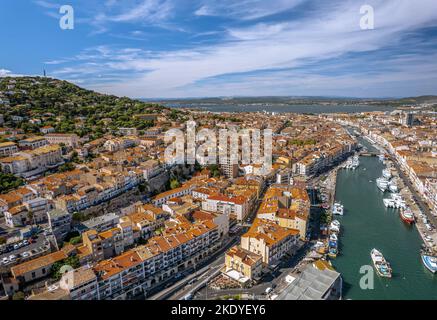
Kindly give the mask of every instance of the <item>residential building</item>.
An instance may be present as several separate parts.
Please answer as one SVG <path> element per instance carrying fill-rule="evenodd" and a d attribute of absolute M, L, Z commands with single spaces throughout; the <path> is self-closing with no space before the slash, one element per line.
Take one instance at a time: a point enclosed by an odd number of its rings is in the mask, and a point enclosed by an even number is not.
<path fill-rule="evenodd" d="M 49 143 L 50 144 L 63 144 L 70 147 L 75 148 L 79 147 L 79 137 L 75 134 L 69 134 L 53 133 L 49 133 L 51 134 L 47 134 L 44 136 Z"/>

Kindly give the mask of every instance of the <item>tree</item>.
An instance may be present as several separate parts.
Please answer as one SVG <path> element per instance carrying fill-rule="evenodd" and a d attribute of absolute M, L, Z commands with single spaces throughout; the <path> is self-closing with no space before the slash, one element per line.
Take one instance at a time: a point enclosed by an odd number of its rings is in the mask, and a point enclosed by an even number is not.
<path fill-rule="evenodd" d="M 51 272 L 52 278 L 56 280 L 60 280 L 63 274 L 61 272 L 61 268 L 64 266 L 69 266 L 74 269 L 79 268 L 80 266 L 79 258 L 76 256 L 72 256 L 60 261 L 59 261 L 53 264 L 51 268 Z"/>
<path fill-rule="evenodd" d="M 84 213 L 79 212 L 75 212 L 74 214 L 73 212 L 72 219 L 73 221 L 78 222 L 85 221 L 86 219 L 86 215 L 85 217 Z"/>
<path fill-rule="evenodd" d="M 6 244 L 7 240 L 5 237 L 0 237 L 0 245 L 2 245 Z"/>
<path fill-rule="evenodd" d="M 17 188 L 18 187 L 22 185 L 24 185 L 24 181 L 22 179 L 18 178 L 11 174 L 8 174 L 0 173 L 0 193 L 5 193 Z"/>
<path fill-rule="evenodd" d="M 212 174 L 213 177 L 219 177 L 220 175 L 220 171 L 218 165 L 214 164 L 212 166 L 211 164 L 208 168 Z"/>
<path fill-rule="evenodd" d="M 74 170 L 75 168 L 74 164 L 70 163 L 66 163 L 58 167 L 58 172 L 60 172 L 60 173 Z"/>
<path fill-rule="evenodd" d="M 173 189 L 179 188 L 181 186 L 180 182 L 176 179 L 172 179 L 170 182 L 170 188 Z"/>

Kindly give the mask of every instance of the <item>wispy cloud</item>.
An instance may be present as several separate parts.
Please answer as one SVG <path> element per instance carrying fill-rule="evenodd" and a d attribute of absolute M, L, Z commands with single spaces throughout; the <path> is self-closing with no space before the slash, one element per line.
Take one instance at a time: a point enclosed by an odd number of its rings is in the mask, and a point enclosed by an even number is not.
<path fill-rule="evenodd" d="M 435 55 L 437 49 L 423 39 L 424 28 L 437 28 L 437 3 L 433 0 L 414 2 L 407 0 L 368 0 L 375 9 L 375 30 L 361 30 L 359 26 L 361 1 L 331 1 L 322 3 L 311 0 L 265 0 L 221 1 L 199 0 L 190 2 L 194 10 L 180 22 L 202 16 L 213 16 L 233 19 L 224 21 L 190 36 L 180 50 L 159 44 L 156 49 L 135 48 L 110 45 L 90 48 L 73 57 L 67 57 L 65 65 L 55 70 L 52 74 L 69 79 L 86 79 L 84 83 L 89 87 L 106 92 L 137 97 L 163 97 L 250 94 L 287 94 L 310 93 L 339 91 L 343 88 L 360 94 L 362 88 L 387 88 L 388 83 L 402 88 L 409 81 L 425 84 L 426 79 L 434 79 L 437 61 L 424 58 Z M 96 24 L 103 27 L 110 23 L 135 23 L 135 30 L 139 33 L 127 33 L 131 37 L 145 37 L 143 30 L 138 30 L 138 21 L 148 21 L 153 24 L 176 23 L 171 19 L 177 10 L 175 1 L 152 0 L 131 2 L 121 9 L 116 2 L 106 2 L 108 11 L 96 19 Z M 190 41 L 201 35 L 211 38 L 208 43 L 196 44 Z M 310 7 L 304 14 L 299 14 L 301 4 Z M 293 13 L 291 19 L 286 15 L 272 19 L 272 15 L 288 14 Z M 413 37 L 418 37 L 413 44 L 408 42 Z M 405 55 L 394 55 L 396 49 Z M 377 60 L 369 61 L 366 56 Z"/>
<path fill-rule="evenodd" d="M 241 0 L 237 1 L 229 0 L 222 0 L 218 1 L 212 0 L 203 0 L 198 8 L 195 12 L 196 15 L 201 16 L 221 16 L 247 20 L 256 19 L 289 10 L 302 3 L 304 0 L 271 0 L 267 1 L 251 0 Z"/>

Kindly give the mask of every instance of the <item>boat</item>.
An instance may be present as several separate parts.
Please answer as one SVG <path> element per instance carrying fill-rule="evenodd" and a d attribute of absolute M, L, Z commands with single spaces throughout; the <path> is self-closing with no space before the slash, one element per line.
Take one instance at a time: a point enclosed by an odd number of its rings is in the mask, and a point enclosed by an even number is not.
<path fill-rule="evenodd" d="M 379 153 L 378 158 L 381 162 L 385 160 L 385 155 L 384 154 L 380 154 Z"/>
<path fill-rule="evenodd" d="M 340 231 L 340 226 L 335 225 L 331 224 L 329 228 L 330 231 L 334 233 L 339 233 Z"/>
<path fill-rule="evenodd" d="M 339 203 L 334 203 L 333 208 L 332 206 L 332 211 L 333 215 L 340 215 L 342 216 L 344 212 L 344 206 Z"/>
<path fill-rule="evenodd" d="M 403 199 L 401 195 L 397 193 L 393 193 L 391 196 L 391 197 L 394 202 L 394 207 L 397 208 L 405 209 L 407 207 L 406 204 L 405 200 Z"/>
<path fill-rule="evenodd" d="M 387 169 L 383 169 L 382 173 L 383 177 L 387 179 L 387 180 L 391 178 L 392 176 L 390 170 L 391 169 L 385 168 Z"/>
<path fill-rule="evenodd" d="M 385 206 L 385 207 L 390 208 L 395 208 L 395 201 L 393 199 L 385 198 L 384 197 L 383 202 Z"/>
<path fill-rule="evenodd" d="M 422 261 L 424 265 L 427 269 L 433 273 L 436 273 L 437 271 L 437 256 L 433 256 L 422 253 L 421 256 Z"/>
<path fill-rule="evenodd" d="M 384 277 L 391 278 L 392 276 L 392 270 L 390 264 L 388 263 L 384 257 L 381 252 L 374 248 L 374 249 L 371 250 L 371 258 L 375 268 L 379 276 Z"/>
<path fill-rule="evenodd" d="M 336 258 L 338 253 L 338 251 L 337 247 L 329 247 L 328 256 L 332 258 Z"/>
<path fill-rule="evenodd" d="M 338 241 L 338 238 L 336 234 L 334 233 L 333 232 L 330 236 L 329 240 L 333 243 Z"/>
<path fill-rule="evenodd" d="M 398 188 L 397 185 L 393 184 L 389 184 L 389 191 L 393 193 L 397 193 L 398 192 Z"/>
<path fill-rule="evenodd" d="M 385 192 L 387 189 L 389 181 L 386 179 L 382 177 L 381 177 L 377 179 L 376 178 L 376 183 L 378 188 L 383 192 Z"/>
<path fill-rule="evenodd" d="M 333 220 L 331 223 L 331 225 L 334 225 L 340 227 L 341 224 L 340 223 L 338 220 Z"/>
<path fill-rule="evenodd" d="M 351 169 L 354 170 L 359 167 L 360 164 L 358 155 L 355 155 L 352 160 L 352 162 Z"/>
<path fill-rule="evenodd" d="M 406 223 L 411 224 L 413 224 L 415 221 L 414 215 L 410 209 L 410 208 L 407 207 L 407 208 L 400 210 L 400 216 L 402 220 Z"/>
<path fill-rule="evenodd" d="M 352 169 L 353 163 L 353 162 L 351 158 L 347 158 L 349 159 L 347 160 L 345 165 L 345 169 Z"/>

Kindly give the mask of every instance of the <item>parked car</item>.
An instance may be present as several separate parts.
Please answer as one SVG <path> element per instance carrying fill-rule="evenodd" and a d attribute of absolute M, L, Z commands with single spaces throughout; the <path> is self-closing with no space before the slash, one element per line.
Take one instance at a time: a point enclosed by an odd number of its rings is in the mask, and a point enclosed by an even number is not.
<path fill-rule="evenodd" d="M 27 258 L 31 256 L 31 253 L 28 251 L 24 252 L 20 255 L 24 258 Z"/>
<path fill-rule="evenodd" d="M 14 255 L 10 255 L 9 257 L 9 261 L 13 262 L 14 261 L 18 258 Z"/>

